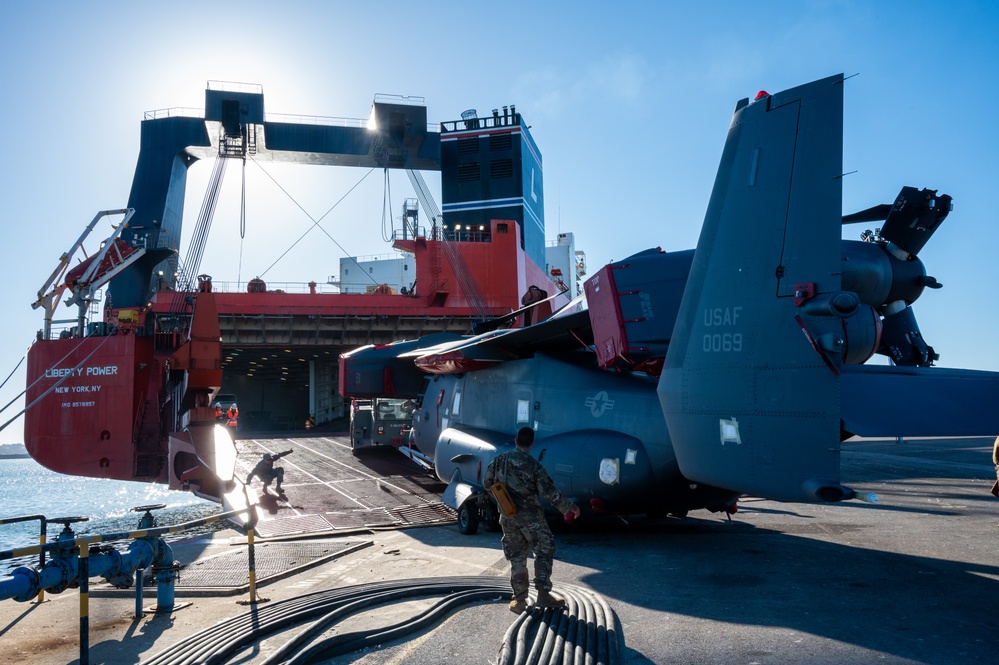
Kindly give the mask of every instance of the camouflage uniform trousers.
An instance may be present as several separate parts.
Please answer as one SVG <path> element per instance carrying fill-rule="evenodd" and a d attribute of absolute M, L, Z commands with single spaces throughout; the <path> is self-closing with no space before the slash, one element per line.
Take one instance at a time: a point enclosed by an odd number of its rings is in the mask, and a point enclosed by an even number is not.
<path fill-rule="evenodd" d="M 542 513 L 535 515 L 524 510 L 511 517 L 501 517 L 503 536 L 501 541 L 505 558 L 511 562 L 511 583 L 514 599 L 527 599 L 530 583 L 527 559 L 532 550 L 535 558 L 535 588 L 540 591 L 550 591 L 552 587 L 551 576 L 556 545 L 554 537 Z"/>
<path fill-rule="evenodd" d="M 276 467 L 270 471 L 265 471 L 257 475 L 264 484 L 265 487 L 270 485 L 276 478 L 278 484 L 283 483 L 284 475 L 284 471 L 283 467 Z"/>

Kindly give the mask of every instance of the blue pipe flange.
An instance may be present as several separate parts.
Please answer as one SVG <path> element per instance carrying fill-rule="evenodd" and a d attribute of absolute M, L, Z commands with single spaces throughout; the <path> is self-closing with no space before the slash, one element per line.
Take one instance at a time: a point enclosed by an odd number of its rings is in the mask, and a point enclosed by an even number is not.
<path fill-rule="evenodd" d="M 133 584 L 134 579 L 132 572 L 125 564 L 124 559 L 119 551 L 110 547 L 110 551 L 101 553 L 109 559 L 107 567 L 107 571 L 103 574 L 105 580 L 113 586 L 120 589 L 129 589 Z"/>
<path fill-rule="evenodd" d="M 157 554 L 157 549 L 155 541 L 150 541 L 146 539 L 137 539 L 132 541 L 125 556 L 125 565 L 132 570 L 139 568 L 147 568 L 155 562 Z"/>
<path fill-rule="evenodd" d="M 18 602 L 26 602 L 36 596 L 37 596 L 40 590 L 40 576 L 38 572 L 32 568 L 26 567 L 19 567 L 11 573 L 11 579 L 17 579 L 17 586 L 28 585 L 24 592 L 11 597 Z"/>
<path fill-rule="evenodd" d="M 78 573 L 75 556 L 71 559 L 65 558 L 53 558 L 48 561 L 42 571 L 42 577 L 47 583 L 54 575 L 58 578 L 43 589 L 57 594 L 68 588 L 75 588 L 79 587 Z"/>
<path fill-rule="evenodd" d="M 177 564 L 173 559 L 173 554 L 171 546 L 162 538 L 159 538 L 157 542 L 157 547 L 154 562 L 154 566 L 167 566 Z"/>
<path fill-rule="evenodd" d="M 161 566 L 154 566 L 152 570 L 155 576 L 155 580 L 159 583 L 166 582 L 172 582 L 177 579 L 179 579 L 180 564 L 178 561 L 174 561 L 170 564 Z"/>

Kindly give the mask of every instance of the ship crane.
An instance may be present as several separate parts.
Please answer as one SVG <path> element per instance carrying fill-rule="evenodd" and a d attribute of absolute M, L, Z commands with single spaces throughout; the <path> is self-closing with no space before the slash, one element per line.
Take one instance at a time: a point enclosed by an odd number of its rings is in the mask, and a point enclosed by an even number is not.
<path fill-rule="evenodd" d="M 135 211 L 130 208 L 98 212 L 69 250 L 60 257 L 59 264 L 38 292 L 38 298 L 32 305 L 33 309 L 44 308 L 45 313 L 43 339 L 49 339 L 56 307 L 67 289 L 73 294 L 65 301 L 67 306 L 79 305 L 78 334 L 82 334 L 87 310 L 94 300 L 97 289 L 101 287 L 145 255 L 147 248 L 131 246 L 119 238 Z M 123 219 L 115 226 L 111 236 L 102 243 L 99 251 L 93 257 L 86 257 L 86 252 L 82 248 L 84 242 L 102 218 L 116 215 L 124 215 Z M 78 266 L 70 269 L 71 262 L 77 251 L 83 251 L 85 258 Z"/>

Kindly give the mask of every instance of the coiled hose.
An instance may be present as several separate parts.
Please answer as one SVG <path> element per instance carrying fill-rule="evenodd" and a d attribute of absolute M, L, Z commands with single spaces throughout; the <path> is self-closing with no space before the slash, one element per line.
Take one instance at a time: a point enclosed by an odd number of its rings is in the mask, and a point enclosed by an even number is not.
<path fill-rule="evenodd" d="M 492 599 L 509 597 L 510 590 L 508 578 L 469 576 L 384 581 L 313 593 L 268 604 L 223 621 L 165 649 L 147 661 L 148 665 L 210 665 L 224 663 L 242 649 L 287 628 L 311 621 L 307 626 L 263 662 L 267 664 L 305 665 L 392 641 L 436 625 L 462 605 Z M 504 637 L 499 653 L 499 665 L 578 664 L 612 665 L 619 662 L 615 617 L 607 604 L 598 594 L 566 584 L 557 590 L 566 597 L 566 607 L 559 610 L 531 608 L 516 619 Z M 394 625 L 328 637 L 307 646 L 336 622 L 368 608 L 418 597 L 446 596 L 416 616 Z"/>
<path fill-rule="evenodd" d="M 620 662 L 618 650 L 618 635 L 615 616 L 606 602 L 600 595 L 586 589 L 564 584 L 557 590 L 567 601 L 564 609 L 542 609 L 532 607 L 515 621 L 506 632 L 499 654 L 498 665 L 610 665 Z"/>

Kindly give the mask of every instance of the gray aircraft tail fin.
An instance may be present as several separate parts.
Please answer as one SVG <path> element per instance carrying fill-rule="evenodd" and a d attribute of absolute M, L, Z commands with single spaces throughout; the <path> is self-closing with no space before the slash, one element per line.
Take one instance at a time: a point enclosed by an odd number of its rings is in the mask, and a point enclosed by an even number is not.
<path fill-rule="evenodd" d="M 833 343 L 830 332 L 842 324 L 841 271 L 843 75 L 837 75 L 772 95 L 761 93 L 755 101 L 741 100 L 735 110 L 658 389 L 666 421 L 681 470 L 690 480 L 778 500 L 795 501 L 839 500 L 853 495 L 839 483 L 840 404 L 838 368 L 821 349 Z"/>

